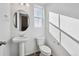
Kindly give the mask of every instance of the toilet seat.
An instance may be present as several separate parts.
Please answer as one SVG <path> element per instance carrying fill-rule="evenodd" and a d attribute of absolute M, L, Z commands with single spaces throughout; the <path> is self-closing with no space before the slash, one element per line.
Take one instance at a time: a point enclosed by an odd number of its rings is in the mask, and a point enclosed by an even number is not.
<path fill-rule="evenodd" d="M 51 50 L 48 46 L 42 45 L 44 46 L 40 46 L 41 53 L 43 53 L 45 55 L 51 55 Z"/>

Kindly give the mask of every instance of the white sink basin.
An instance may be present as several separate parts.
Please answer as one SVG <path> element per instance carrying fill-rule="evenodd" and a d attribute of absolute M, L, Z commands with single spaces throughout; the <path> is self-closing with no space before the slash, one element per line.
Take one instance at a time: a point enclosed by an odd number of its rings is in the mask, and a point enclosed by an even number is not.
<path fill-rule="evenodd" d="M 29 37 L 16 37 L 11 40 L 14 40 L 12 41 L 16 43 L 27 42 L 25 41 L 32 39 Z"/>

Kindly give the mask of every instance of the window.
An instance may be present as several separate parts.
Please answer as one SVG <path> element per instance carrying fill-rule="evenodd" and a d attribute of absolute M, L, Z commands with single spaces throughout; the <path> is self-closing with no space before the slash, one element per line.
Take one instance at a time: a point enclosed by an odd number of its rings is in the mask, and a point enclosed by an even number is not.
<path fill-rule="evenodd" d="M 49 12 L 49 22 L 50 22 L 57 26 L 58 28 L 59 26 L 59 17 L 58 19 L 59 16 L 60 15 L 53 12 Z"/>
<path fill-rule="evenodd" d="M 57 14 L 53 12 L 49 12 L 49 32 L 59 43 L 60 41 L 59 37 L 60 39 L 60 34 L 59 36 L 60 32 L 57 28 L 56 28 L 51 25 L 51 23 L 58 27 L 59 27 L 59 14 Z"/>
<path fill-rule="evenodd" d="M 61 22 L 60 27 L 61 29 L 73 37 L 78 41 L 79 41 L 79 25 L 78 27 L 79 23 L 79 19 L 73 18 L 68 16 L 60 15 L 60 24 Z M 79 48 L 79 44 L 77 43 L 69 37 L 63 33 L 61 33 L 61 44 L 70 54 L 71 55 L 76 56 L 74 55 L 79 56 L 79 52 L 78 54 Z"/>
<path fill-rule="evenodd" d="M 43 14 L 43 8 L 38 6 L 35 6 L 34 9 L 34 27 L 38 28 L 42 27 Z"/>
<path fill-rule="evenodd" d="M 60 27 L 61 29 L 75 38 L 79 41 L 79 25 L 78 27 L 79 23 L 79 19 L 74 18 L 62 15 L 60 15 L 60 24 L 61 22 Z"/>
<path fill-rule="evenodd" d="M 62 47 L 64 47 L 69 54 L 75 56 L 79 56 L 79 52 L 78 54 L 79 48 L 79 25 L 78 27 L 79 23 L 79 19 L 74 18 L 67 16 L 63 16 L 65 15 L 58 14 L 51 12 L 49 12 L 49 32 L 60 44 L 61 42 Z"/>

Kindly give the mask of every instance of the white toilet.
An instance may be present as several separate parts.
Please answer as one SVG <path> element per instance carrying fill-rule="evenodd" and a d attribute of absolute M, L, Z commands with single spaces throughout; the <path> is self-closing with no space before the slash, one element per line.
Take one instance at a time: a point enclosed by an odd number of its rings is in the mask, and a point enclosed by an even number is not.
<path fill-rule="evenodd" d="M 50 56 L 51 54 L 51 49 L 47 46 L 45 44 L 45 38 L 40 36 L 36 38 L 37 40 L 36 39 L 37 43 L 37 47 L 38 46 L 41 53 L 40 52 L 40 56 Z"/>

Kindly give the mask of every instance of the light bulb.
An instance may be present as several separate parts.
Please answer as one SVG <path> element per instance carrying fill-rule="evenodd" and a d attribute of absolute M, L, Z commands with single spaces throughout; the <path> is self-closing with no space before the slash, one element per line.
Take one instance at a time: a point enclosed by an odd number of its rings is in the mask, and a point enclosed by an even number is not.
<path fill-rule="evenodd" d="M 20 5 L 24 5 L 24 3 L 20 3 Z"/>
<path fill-rule="evenodd" d="M 31 5 L 28 3 L 26 3 L 26 6 L 29 7 Z"/>

